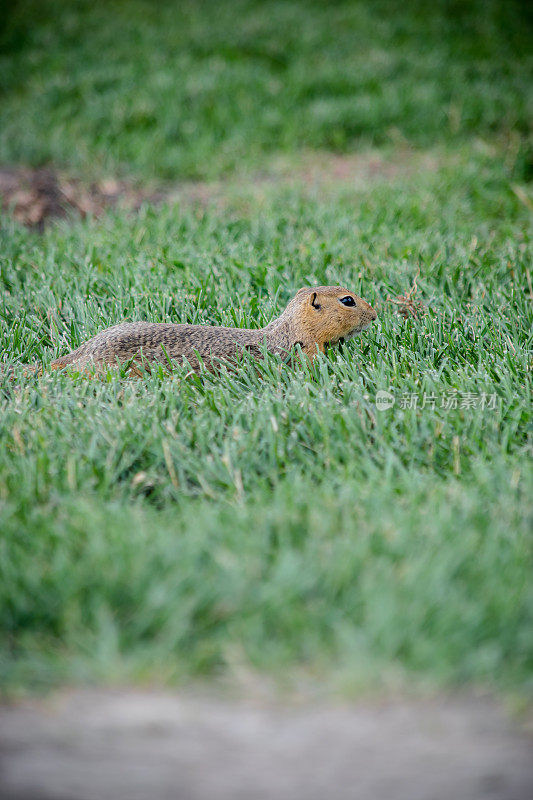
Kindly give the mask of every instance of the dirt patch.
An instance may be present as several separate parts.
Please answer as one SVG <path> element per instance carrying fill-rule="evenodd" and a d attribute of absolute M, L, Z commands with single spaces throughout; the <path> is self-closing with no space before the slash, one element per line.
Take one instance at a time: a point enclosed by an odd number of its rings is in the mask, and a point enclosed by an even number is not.
<path fill-rule="evenodd" d="M 187 800 L 407 800 L 529 800 L 533 795 L 533 755 L 531 734 L 511 722 L 496 704 L 486 699 L 457 697 L 420 701 L 370 702 L 340 705 L 308 703 L 297 706 L 257 700 L 239 701 L 180 693 L 128 691 L 65 692 L 40 703 L 36 701 L 0 709 L 0 797 L 15 800 Z"/>
<path fill-rule="evenodd" d="M 102 180 L 98 182 L 85 183 L 78 179 L 71 178 L 51 168 L 32 169 L 28 168 L 0 168 L 0 189 L 1 207 L 4 212 L 11 212 L 17 221 L 29 227 L 42 231 L 47 221 L 75 212 L 83 217 L 89 215 L 98 217 L 105 209 L 119 205 L 129 208 L 138 208 L 146 199 L 156 201 L 161 198 L 155 193 L 151 194 L 136 188 L 130 183 L 113 179 Z"/>
<path fill-rule="evenodd" d="M 432 155 L 414 153 L 406 148 L 387 159 L 377 153 L 353 154 L 344 156 L 326 153 L 303 153 L 291 158 L 285 157 L 272 160 L 267 170 L 249 175 L 232 176 L 226 180 L 209 182 L 193 181 L 161 184 L 156 187 L 144 187 L 132 181 L 110 178 L 89 182 L 71 176 L 51 166 L 37 169 L 26 167 L 0 167 L 0 207 L 4 212 L 12 214 L 17 221 L 38 231 L 42 231 L 48 221 L 73 214 L 81 216 L 100 216 L 106 209 L 118 207 L 135 211 L 144 203 L 178 202 L 225 205 L 229 198 L 255 196 L 272 187 L 300 186 L 308 190 L 337 186 L 359 188 L 372 182 L 393 180 L 420 170 L 436 170 L 439 161 Z"/>

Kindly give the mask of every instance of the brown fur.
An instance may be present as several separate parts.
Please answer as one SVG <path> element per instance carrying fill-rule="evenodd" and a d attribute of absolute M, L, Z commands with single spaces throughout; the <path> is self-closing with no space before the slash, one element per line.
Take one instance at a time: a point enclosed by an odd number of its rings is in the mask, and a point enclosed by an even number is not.
<path fill-rule="evenodd" d="M 151 362 L 159 362 L 170 367 L 172 362 L 187 359 L 193 369 L 199 370 L 200 358 L 209 368 L 214 360 L 232 361 L 238 350 L 246 350 L 259 359 L 265 347 L 269 351 L 286 357 L 297 344 L 311 360 L 320 351 L 366 328 L 378 316 L 368 303 L 343 287 L 325 286 L 300 289 L 282 314 L 261 330 L 181 324 L 138 322 L 118 324 L 101 332 L 72 352 L 52 362 L 51 369 L 60 369 L 70 365 L 81 369 L 129 363 L 136 372 L 135 362 L 147 365 Z M 346 308 L 338 298 L 351 296 L 356 304 Z"/>

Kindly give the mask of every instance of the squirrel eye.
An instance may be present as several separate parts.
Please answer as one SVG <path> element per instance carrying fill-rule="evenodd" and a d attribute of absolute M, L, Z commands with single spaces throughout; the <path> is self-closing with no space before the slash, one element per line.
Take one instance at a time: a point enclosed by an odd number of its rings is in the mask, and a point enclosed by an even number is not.
<path fill-rule="evenodd" d="M 352 307 L 356 305 L 354 298 L 350 296 L 346 296 L 342 298 L 339 298 L 339 301 L 344 305 L 350 307 Z"/>

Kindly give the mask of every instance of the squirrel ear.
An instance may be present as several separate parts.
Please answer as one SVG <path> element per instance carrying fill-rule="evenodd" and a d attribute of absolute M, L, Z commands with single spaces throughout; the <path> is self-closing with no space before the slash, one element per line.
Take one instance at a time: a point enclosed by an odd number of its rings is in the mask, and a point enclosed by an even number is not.
<path fill-rule="evenodd" d="M 321 307 L 319 303 L 316 302 L 317 294 L 316 292 L 313 292 L 311 296 L 311 300 L 310 303 L 315 309 L 319 309 Z"/>

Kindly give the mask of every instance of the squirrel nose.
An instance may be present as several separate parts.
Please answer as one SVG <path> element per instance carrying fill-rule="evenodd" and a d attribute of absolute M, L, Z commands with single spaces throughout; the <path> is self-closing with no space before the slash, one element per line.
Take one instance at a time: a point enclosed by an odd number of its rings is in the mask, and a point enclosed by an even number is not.
<path fill-rule="evenodd" d="M 370 310 L 371 320 L 375 320 L 376 319 L 378 315 L 376 311 L 372 308 Z"/>

